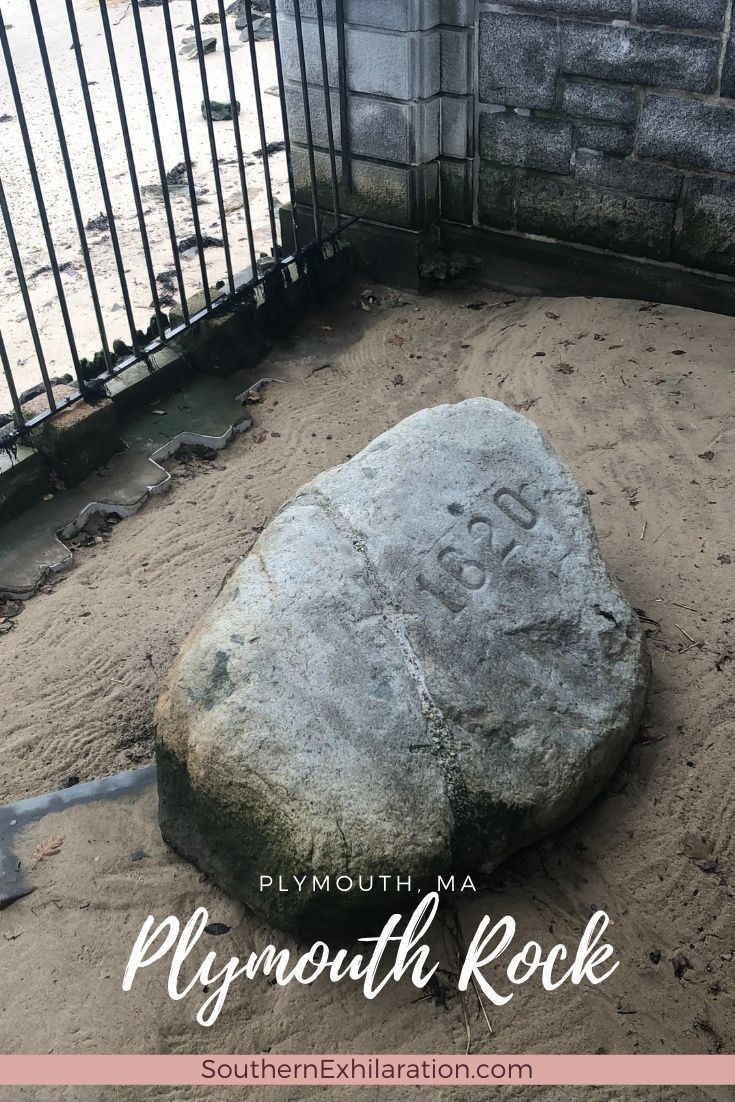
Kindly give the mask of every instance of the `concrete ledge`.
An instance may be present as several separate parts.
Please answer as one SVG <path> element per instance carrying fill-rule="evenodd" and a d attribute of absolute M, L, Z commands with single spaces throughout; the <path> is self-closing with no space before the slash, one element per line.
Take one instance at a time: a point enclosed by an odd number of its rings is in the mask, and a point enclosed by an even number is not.
<path fill-rule="evenodd" d="M 693 271 L 650 260 L 625 256 L 601 250 L 526 237 L 516 233 L 444 223 L 439 228 L 444 249 L 468 252 L 482 259 L 482 265 L 472 272 L 477 281 L 498 290 L 530 295 L 591 295 L 661 302 L 735 316 L 735 280 Z"/>
<path fill-rule="evenodd" d="M 434 225 L 424 230 L 412 230 L 375 222 L 360 220 L 346 227 L 340 236 L 349 246 L 354 261 L 376 281 L 386 282 L 396 288 L 418 292 L 422 286 L 419 270 L 422 257 L 436 247 L 438 240 L 438 227 Z M 303 245 L 307 243 L 313 230 L 312 207 L 298 206 L 297 211 L 300 226 L 305 227 L 303 231 Z M 283 207 L 280 212 L 282 232 L 285 242 L 294 248 L 293 225 L 289 208 Z M 322 211 L 326 226 L 332 226 L 334 222 L 332 211 Z"/>
<path fill-rule="evenodd" d="M 19 444 L 14 459 L 0 452 L 0 518 L 10 520 L 43 496 L 50 486 L 48 467 L 39 453 L 31 448 Z"/>

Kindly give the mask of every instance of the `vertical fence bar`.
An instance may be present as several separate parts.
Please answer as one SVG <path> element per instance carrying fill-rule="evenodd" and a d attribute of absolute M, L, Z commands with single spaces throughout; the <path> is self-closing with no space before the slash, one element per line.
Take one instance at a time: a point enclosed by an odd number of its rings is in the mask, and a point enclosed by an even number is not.
<path fill-rule="evenodd" d="M 352 170 L 349 140 L 349 107 L 347 85 L 347 59 L 344 4 L 344 0 L 335 0 L 335 10 L 339 79 L 341 148 L 342 181 L 345 188 L 349 191 L 352 187 Z"/>
<path fill-rule="evenodd" d="M 314 220 L 315 236 L 317 240 L 321 237 L 322 230 L 321 213 L 319 207 L 319 200 L 310 106 L 301 11 L 300 0 L 292 0 L 293 3 L 302 94 L 311 187 Z"/>
<path fill-rule="evenodd" d="M 207 78 L 197 0 L 191 0 L 191 4 L 197 49 L 198 60 L 204 100 L 205 111 L 219 213 L 225 256 L 227 274 L 230 291 L 234 291 L 234 281 L 224 205 L 214 129 L 211 111 L 208 82 Z"/>
<path fill-rule="evenodd" d="M 80 83 L 103 200 L 112 245 L 133 349 L 138 356 L 140 349 L 131 302 L 110 196 L 106 173 L 92 104 L 73 5 L 73 0 L 65 0 L 67 13 Z"/>
<path fill-rule="evenodd" d="M 0 208 L 20 288 L 39 367 L 50 409 L 54 411 L 56 407 L 43 350 L 28 289 L 7 203 L 4 188 L 0 177 Z M 0 13 L 0 21 L 3 19 Z"/>
<path fill-rule="evenodd" d="M 49 224 L 24 110 L 4 22 L 0 11 L 0 42 L 5 61 L 7 72 L 32 182 L 35 197 L 63 320 L 75 374 L 81 391 L 84 387 L 84 380 L 81 370 L 72 326 L 58 264 L 55 247 Z"/>
<path fill-rule="evenodd" d="M 195 239 L 196 237 L 203 292 L 207 309 L 211 308 L 212 303 L 200 224 L 197 205 L 196 191 L 193 178 L 191 154 L 188 139 L 182 95 L 169 4 L 169 0 L 164 0 L 162 5 L 171 69 L 184 162 L 186 169 Z"/>
<path fill-rule="evenodd" d="M 261 145 L 262 159 L 273 251 L 275 257 L 280 256 L 280 249 L 275 219 L 274 200 L 267 149 L 267 140 L 264 117 L 256 46 L 254 36 L 251 0 L 245 0 L 245 14 L 256 107 L 256 111 Z"/>
<path fill-rule="evenodd" d="M 176 231 L 168 188 L 153 91 L 138 0 L 131 0 L 132 9 L 151 126 L 169 234 L 182 311 L 185 323 L 189 324 L 189 314 L 184 285 L 182 269 L 177 244 Z"/>
<path fill-rule="evenodd" d="M 0 362 L 2 366 L 9 392 L 16 422 L 16 429 L 20 431 L 25 427 L 25 421 L 20 404 L 2 333 L 0 330 Z"/>
<path fill-rule="evenodd" d="M 248 237 L 248 242 L 253 278 L 257 278 L 257 261 L 246 177 L 236 96 L 232 63 L 230 53 L 229 37 L 227 27 L 224 0 L 218 0 L 218 5 L 230 101 L 240 182 L 243 201 L 243 207 Z"/>
<path fill-rule="evenodd" d="M 116 56 L 108 13 L 106 0 L 99 0 L 99 5 L 119 118 L 141 238 L 141 242 L 152 295 L 153 305 L 158 327 L 159 338 L 165 339 L 166 322 L 162 315 L 146 226 L 141 200 L 137 176 Z"/>
<path fill-rule="evenodd" d="M 341 225 L 341 215 L 335 151 L 334 133 L 331 103 L 331 92 L 329 82 L 328 64 L 324 23 L 323 0 L 316 0 L 316 4 L 321 61 L 325 103 L 325 113 L 330 165 L 331 180 L 336 228 L 339 229 Z"/>
<path fill-rule="evenodd" d="M 82 216 L 65 133 L 61 116 L 37 1 L 30 0 L 30 6 L 35 28 L 40 54 L 66 176 L 69 193 L 78 234 L 90 292 L 107 371 L 111 370 L 112 364 L 104 322 Z"/>
<path fill-rule="evenodd" d="M 287 174 L 291 207 L 295 252 L 299 255 L 300 249 L 296 191 L 292 160 L 292 153 L 286 96 L 278 23 L 277 0 L 270 0 L 270 7 L 274 49 L 284 141 L 287 165 Z"/>

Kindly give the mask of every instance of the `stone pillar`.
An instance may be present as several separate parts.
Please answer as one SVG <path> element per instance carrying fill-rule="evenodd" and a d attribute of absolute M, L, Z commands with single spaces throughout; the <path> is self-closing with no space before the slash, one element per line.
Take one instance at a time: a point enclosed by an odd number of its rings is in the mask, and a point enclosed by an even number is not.
<path fill-rule="evenodd" d="M 418 275 L 418 255 L 428 239 L 435 239 L 440 207 L 440 139 L 443 26 L 442 0 L 344 0 L 350 178 L 345 180 L 342 169 L 337 37 L 334 0 L 323 0 L 330 95 L 334 128 L 340 200 L 343 212 L 362 219 L 352 235 L 369 264 L 377 271 L 390 271 L 398 282 L 414 283 Z M 279 26 L 298 201 L 311 208 L 311 186 L 293 0 L 279 0 Z M 315 0 L 300 0 L 320 206 L 327 213 L 333 208 L 324 93 Z M 458 105 L 466 89 L 451 98 Z M 448 156 L 455 157 L 458 145 L 450 148 Z"/>
<path fill-rule="evenodd" d="M 442 0 L 441 59 L 440 176 L 440 212 L 443 219 L 471 224 L 473 218 L 474 192 L 474 121 L 475 115 L 474 0 Z"/>

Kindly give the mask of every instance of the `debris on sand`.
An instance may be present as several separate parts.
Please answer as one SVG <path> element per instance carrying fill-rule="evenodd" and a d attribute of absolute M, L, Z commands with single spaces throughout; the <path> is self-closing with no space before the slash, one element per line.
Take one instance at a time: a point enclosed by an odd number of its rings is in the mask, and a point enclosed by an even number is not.
<path fill-rule="evenodd" d="M 209 99 L 209 112 L 213 121 L 231 121 L 233 117 L 232 105 L 230 101 L 219 101 Z M 203 100 L 201 104 L 201 112 L 203 117 L 207 119 L 207 103 Z M 240 102 L 236 100 L 234 105 L 236 114 L 240 115 Z"/>
<path fill-rule="evenodd" d="M 29 279 L 33 279 L 53 271 L 51 265 L 45 265 L 30 273 Z M 57 270 L 61 273 L 67 272 L 73 270 L 74 266 L 72 262 L 68 261 L 59 265 Z"/>
<path fill-rule="evenodd" d="M 195 59 L 199 54 L 199 47 L 195 36 L 185 36 L 182 40 L 181 46 L 178 54 L 186 59 Z M 212 53 L 216 48 L 217 44 L 217 40 L 216 36 L 210 35 L 204 35 L 201 40 L 202 44 L 201 49 L 202 54 Z"/>
<path fill-rule="evenodd" d="M 109 229 L 109 218 L 103 211 L 98 216 L 88 221 L 85 228 L 87 232 L 102 232 Z"/>
<path fill-rule="evenodd" d="M 33 855 L 35 863 L 34 868 L 44 861 L 58 854 L 64 842 L 64 836 L 58 836 L 47 840 L 46 842 L 38 844 L 33 851 Z"/>
<path fill-rule="evenodd" d="M 167 184 L 175 186 L 181 185 L 186 183 L 188 179 L 186 163 L 180 161 L 170 170 L 166 174 L 165 179 Z"/>
<path fill-rule="evenodd" d="M 265 148 L 266 155 L 269 157 L 285 150 L 285 141 L 275 141 L 267 144 Z M 252 152 L 252 155 L 262 159 L 263 155 L 263 149 L 260 148 Z"/>
<path fill-rule="evenodd" d="M 198 248 L 200 243 L 195 235 L 189 235 L 178 242 L 177 247 L 180 254 L 181 254 L 193 248 Z M 223 247 L 223 240 L 207 235 L 201 235 L 200 241 L 203 248 L 212 247 Z"/>
<path fill-rule="evenodd" d="M 267 15 L 252 18 L 252 32 L 254 41 L 271 41 L 273 38 L 273 31 L 271 18 Z M 240 40 L 244 42 L 249 41 L 250 34 L 245 17 L 236 19 L 236 28 L 241 30 Z"/>

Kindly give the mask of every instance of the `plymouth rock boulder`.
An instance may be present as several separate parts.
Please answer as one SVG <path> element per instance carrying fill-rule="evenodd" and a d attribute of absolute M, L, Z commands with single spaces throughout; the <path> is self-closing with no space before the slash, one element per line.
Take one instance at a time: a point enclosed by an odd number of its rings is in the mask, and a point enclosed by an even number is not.
<path fill-rule="evenodd" d="M 497 402 L 481 398 L 421 411 L 382 435 L 350 461 L 315 478 L 285 505 L 227 579 L 215 602 L 182 647 L 156 709 L 161 830 L 165 839 L 226 889 L 276 925 L 308 935 L 342 934 L 396 908 L 411 911 L 419 896 L 395 895 L 395 877 L 411 877 L 414 892 L 436 889 L 438 875 L 491 869 L 511 853 L 560 826 L 602 791 L 640 724 L 649 670 L 640 623 L 602 562 L 586 496 L 534 423 Z M 260 876 L 282 877 L 289 891 L 260 890 Z M 292 877 L 306 878 L 297 892 Z"/>

